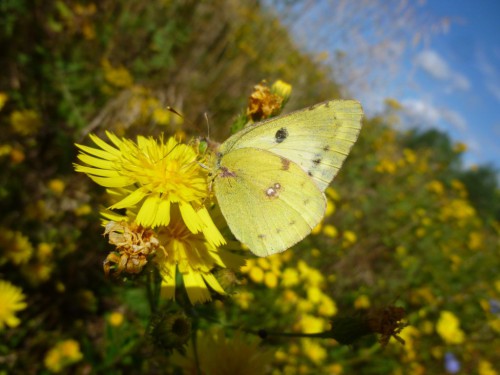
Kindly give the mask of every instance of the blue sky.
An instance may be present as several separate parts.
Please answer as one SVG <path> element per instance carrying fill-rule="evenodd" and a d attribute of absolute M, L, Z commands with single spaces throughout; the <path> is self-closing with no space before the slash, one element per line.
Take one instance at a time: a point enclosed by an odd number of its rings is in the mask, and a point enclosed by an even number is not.
<path fill-rule="evenodd" d="M 494 0 L 463 1 L 453 0 L 434 0 L 427 3 L 419 10 L 440 17 L 447 16 L 451 18 L 451 25 L 447 33 L 433 36 L 430 44 L 413 53 L 405 63 L 412 70 L 415 86 L 404 91 L 400 99 L 410 114 L 417 118 L 448 132 L 454 140 L 465 142 L 470 147 L 465 156 L 466 165 L 492 163 L 500 169 L 500 1 Z"/>
<path fill-rule="evenodd" d="M 448 133 L 454 142 L 465 142 L 469 149 L 464 155 L 465 166 L 490 163 L 500 170 L 500 24 L 500 0 L 355 0 L 319 0 L 314 2 L 296 2 L 292 8 L 278 9 L 294 35 L 298 44 L 314 54 L 329 53 L 327 63 L 333 67 L 336 80 L 347 88 L 345 96 L 360 100 L 369 116 L 384 110 L 385 98 L 395 98 L 404 105 L 405 124 L 423 128 L 434 127 Z M 421 35 L 420 43 L 414 44 L 415 35 Z M 340 50 L 343 56 L 340 61 L 337 57 Z"/>

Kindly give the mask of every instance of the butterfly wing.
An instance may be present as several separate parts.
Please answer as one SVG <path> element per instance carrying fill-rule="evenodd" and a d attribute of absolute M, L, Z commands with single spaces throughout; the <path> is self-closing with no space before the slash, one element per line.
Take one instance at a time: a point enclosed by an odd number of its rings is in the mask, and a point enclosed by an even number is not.
<path fill-rule="evenodd" d="M 286 250 L 307 236 L 323 217 L 326 206 L 325 197 L 310 177 L 299 166 L 287 159 L 268 151 L 251 148 L 240 148 L 223 155 L 219 161 L 219 169 L 214 181 L 214 190 L 221 210 L 232 232 L 238 240 L 248 246 L 253 253 L 259 256 L 266 256 Z"/>
<path fill-rule="evenodd" d="M 325 190 L 337 173 L 357 138 L 361 128 L 361 120 L 363 116 L 363 111 L 359 102 L 352 100 L 332 100 L 315 105 L 309 108 L 274 118 L 248 127 L 237 133 L 222 144 L 219 150 L 222 156 L 237 149 L 250 147 L 269 151 L 277 155 L 284 157 L 301 167 L 315 182 L 321 191 Z"/>

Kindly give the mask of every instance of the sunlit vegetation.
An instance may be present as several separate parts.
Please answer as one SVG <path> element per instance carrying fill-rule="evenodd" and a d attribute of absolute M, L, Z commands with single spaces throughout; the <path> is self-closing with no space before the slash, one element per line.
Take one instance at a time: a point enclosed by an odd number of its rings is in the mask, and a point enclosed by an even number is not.
<path fill-rule="evenodd" d="M 490 375 L 498 374 L 500 321 L 499 193 L 496 170 L 487 165 L 465 170 L 460 160 L 468 145 L 454 144 L 443 132 L 398 131 L 393 125 L 398 118 L 398 100 L 390 101 L 386 114 L 366 119 L 359 139 L 335 181 L 327 191 L 328 205 L 326 219 L 302 243 L 283 253 L 260 259 L 245 253 L 246 264 L 233 272 L 219 265 L 211 270 L 226 295 L 208 288 L 211 302 L 191 304 L 181 280 L 170 298 L 155 299 L 158 274 L 145 254 L 138 266 L 116 270 L 121 258 L 113 258 L 106 278 L 103 262 L 112 251 L 111 237 L 104 237 L 99 211 L 110 204 L 104 189 L 74 170 L 78 144 L 91 145 L 89 133 L 106 139 L 105 130 L 135 140 L 137 135 L 157 136 L 161 133 L 187 142 L 193 137 L 226 138 L 238 116 L 245 112 L 252 87 L 264 79 L 286 81 L 294 88 L 285 111 L 340 97 L 342 88 L 332 80 L 332 72 L 313 55 L 300 49 L 282 24 L 257 1 L 101 1 L 97 2 L 45 1 L 34 5 L 22 0 L 0 3 L 0 68 L 0 160 L 2 171 L 0 182 L 0 374 L 61 373 L 129 373 L 244 374 L 419 374 L 454 373 Z"/>

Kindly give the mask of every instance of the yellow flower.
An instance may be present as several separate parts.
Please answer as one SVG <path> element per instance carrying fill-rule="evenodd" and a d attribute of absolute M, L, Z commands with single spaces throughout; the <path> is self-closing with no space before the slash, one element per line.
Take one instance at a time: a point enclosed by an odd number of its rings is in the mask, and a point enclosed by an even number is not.
<path fill-rule="evenodd" d="M 37 112 L 33 110 L 25 110 L 21 111 L 16 111 L 12 112 L 10 116 L 10 120 L 11 126 L 13 131 L 18 134 L 24 136 L 28 136 L 36 134 L 40 128 L 42 124 L 41 120 Z"/>
<path fill-rule="evenodd" d="M 65 183 L 62 180 L 58 179 L 52 179 L 51 181 L 50 179 L 48 186 L 51 191 L 57 195 L 61 195 L 64 191 L 65 187 Z"/>
<path fill-rule="evenodd" d="M 124 88 L 132 86 L 133 82 L 133 77 L 127 69 L 123 67 L 113 67 L 109 61 L 105 59 L 101 62 L 104 72 L 104 78 L 107 82 L 116 87 L 120 88 Z"/>
<path fill-rule="evenodd" d="M 413 164 L 417 161 L 417 157 L 414 151 L 410 149 L 405 148 L 403 151 L 404 157 L 407 163 L 409 164 Z"/>
<path fill-rule="evenodd" d="M 253 282 L 258 283 L 262 283 L 264 280 L 264 271 L 259 267 L 254 267 L 250 270 L 249 275 L 250 278 Z"/>
<path fill-rule="evenodd" d="M 152 115 L 153 119 L 157 124 L 162 125 L 167 125 L 170 123 L 171 113 L 169 110 L 159 107 L 155 108 Z"/>
<path fill-rule="evenodd" d="M 348 247 L 352 245 L 357 241 L 357 237 L 355 233 L 353 231 L 347 230 L 343 233 L 343 241 L 342 246 L 344 247 Z"/>
<path fill-rule="evenodd" d="M 2 92 L 0 92 L 0 111 L 4 106 L 7 101 L 8 101 L 8 95 L 6 93 Z"/>
<path fill-rule="evenodd" d="M 323 231 L 324 235 L 328 237 L 333 238 L 337 237 L 338 233 L 338 230 L 332 225 L 325 225 L 323 229 Z"/>
<path fill-rule="evenodd" d="M 165 143 L 161 137 L 158 142 L 151 138 L 139 137 L 136 143 L 126 139 L 120 139 L 111 133 L 107 132 L 109 138 L 116 147 L 112 146 L 91 134 L 91 138 L 99 148 L 77 145 L 82 150 L 77 158 L 90 166 L 75 165 L 76 171 L 85 173 L 98 184 L 113 189 L 121 189 L 112 191 L 120 200 L 109 208 L 114 209 L 138 209 L 136 222 L 143 227 L 167 226 L 170 221 L 170 209 L 172 204 L 177 204 L 184 220 L 192 233 L 203 232 L 209 241 L 217 246 L 225 242 L 203 205 L 204 200 L 208 198 L 208 190 L 205 171 L 200 167 L 197 153 L 193 147 L 179 143 L 171 138 Z"/>
<path fill-rule="evenodd" d="M 442 311 L 439 319 L 436 326 L 436 330 L 443 340 L 448 344 L 462 344 L 465 340 L 465 336 L 464 332 L 460 328 L 460 321 L 452 312 L 448 311 Z"/>
<path fill-rule="evenodd" d="M 19 311 L 25 309 L 27 305 L 25 301 L 24 302 L 25 297 L 21 289 L 13 285 L 6 281 L 0 280 L 0 331 L 5 327 L 3 326 L 15 327 L 19 325 L 21 321 L 14 315 Z"/>
<path fill-rule="evenodd" d="M 327 352 L 325 348 L 316 340 L 308 339 L 302 339 L 302 349 L 305 355 L 314 363 L 318 365 L 324 361 L 327 356 Z"/>
<path fill-rule="evenodd" d="M 232 374 L 244 375 L 265 374 L 271 363 L 274 357 L 274 350 L 264 349 L 259 345 L 259 341 L 254 338 L 244 338 L 242 334 L 238 333 L 231 338 L 226 338 L 222 332 L 212 332 L 205 330 L 198 335 L 196 342 L 196 352 L 193 346 L 193 341 L 190 341 L 186 349 L 185 356 L 182 356 L 176 352 L 172 357 L 173 363 L 182 368 L 184 374 L 196 374 L 199 368 L 204 375 L 234 375 Z"/>
<path fill-rule="evenodd" d="M 480 360 L 479 363 L 478 367 L 478 371 L 479 375 L 497 375 L 498 373 L 493 367 L 491 363 L 489 361 L 485 360 Z"/>
<path fill-rule="evenodd" d="M 276 80 L 273 84 L 271 88 L 271 92 L 278 95 L 279 96 L 286 102 L 290 96 L 291 95 L 292 87 L 291 85 L 281 80 Z"/>
<path fill-rule="evenodd" d="M 462 153 L 466 151 L 467 151 L 467 146 L 466 144 L 461 142 L 456 142 L 453 148 L 453 151 L 456 153 Z"/>
<path fill-rule="evenodd" d="M 121 326 L 124 320 L 124 316 L 122 313 L 118 312 L 113 312 L 108 316 L 108 320 L 109 324 L 115 327 Z"/>
<path fill-rule="evenodd" d="M 319 304 L 318 309 L 318 314 L 325 317 L 330 317 L 336 314 L 338 310 L 335 301 L 331 299 L 331 298 L 324 294 L 323 295 Z"/>
<path fill-rule="evenodd" d="M 4 228 L 0 228 L 0 246 L 5 250 L 4 255 L 6 259 L 17 265 L 24 264 L 28 262 L 31 257 L 33 253 L 33 247 L 30 242 L 28 238 L 24 236 L 21 232 L 17 231 L 12 231 L 8 229 Z M 0 265 L 2 262 L 0 258 Z"/>
<path fill-rule="evenodd" d="M 237 305 L 244 310 L 247 310 L 249 307 L 255 296 L 251 293 L 246 291 L 244 291 L 236 293 L 232 296 Z"/>
<path fill-rule="evenodd" d="M 278 282 L 276 281 L 278 280 L 276 274 L 272 272 L 266 272 L 264 277 L 264 281 L 265 285 L 269 288 L 274 288 L 276 287 Z"/>
<path fill-rule="evenodd" d="M 299 284 L 299 274 L 297 270 L 293 268 L 285 268 L 281 276 L 281 285 L 286 288 L 295 286 Z"/>
<path fill-rule="evenodd" d="M 382 159 L 375 168 L 375 171 L 381 173 L 395 174 L 397 168 L 397 164 L 394 162 L 388 159 Z"/>
<path fill-rule="evenodd" d="M 175 205 L 169 226 L 158 228 L 158 238 L 161 250 L 156 252 L 155 261 L 158 266 L 163 279 L 162 284 L 162 295 L 167 298 L 174 299 L 177 276 L 178 271 L 182 277 L 183 283 L 192 304 L 211 300 L 211 295 L 208 286 L 214 291 L 220 294 L 225 294 L 224 290 L 212 272 L 216 267 L 237 269 L 243 265 L 243 259 L 225 249 L 219 249 L 200 233 L 194 234 L 182 219 L 180 211 Z"/>
<path fill-rule="evenodd" d="M 57 373 L 62 371 L 66 367 L 71 365 L 81 360 L 83 357 L 82 353 L 81 353 L 79 344 L 77 341 L 70 339 L 58 343 L 51 349 L 47 353 L 45 357 L 44 362 L 46 368 L 53 372 Z"/>
<path fill-rule="evenodd" d="M 468 245 L 471 250 L 476 250 L 480 249 L 483 245 L 483 234 L 480 232 L 475 231 L 477 232 L 472 232 L 469 234 L 469 238 Z"/>
<path fill-rule="evenodd" d="M 368 309 L 370 306 L 370 300 L 368 296 L 363 294 L 364 295 L 359 295 L 354 302 L 354 305 L 355 309 Z"/>
<path fill-rule="evenodd" d="M 312 315 L 304 314 L 300 318 L 298 322 L 294 326 L 294 328 L 299 331 L 305 333 L 318 333 L 324 331 L 327 327 L 327 323 L 325 319 L 316 317 Z"/>

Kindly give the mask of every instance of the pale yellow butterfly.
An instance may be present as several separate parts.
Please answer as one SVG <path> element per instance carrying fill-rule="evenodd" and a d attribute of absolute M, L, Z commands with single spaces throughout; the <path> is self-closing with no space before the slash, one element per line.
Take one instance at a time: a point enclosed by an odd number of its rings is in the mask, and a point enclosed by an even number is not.
<path fill-rule="evenodd" d="M 266 256 L 284 251 L 305 238 L 322 219 L 325 213 L 326 205 L 325 190 L 339 170 L 360 132 L 363 113 L 360 103 L 353 100 L 332 100 L 249 126 L 227 139 L 218 150 L 215 168 L 214 191 L 222 213 L 235 237 L 258 256 Z"/>

